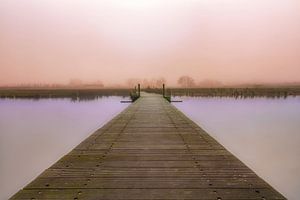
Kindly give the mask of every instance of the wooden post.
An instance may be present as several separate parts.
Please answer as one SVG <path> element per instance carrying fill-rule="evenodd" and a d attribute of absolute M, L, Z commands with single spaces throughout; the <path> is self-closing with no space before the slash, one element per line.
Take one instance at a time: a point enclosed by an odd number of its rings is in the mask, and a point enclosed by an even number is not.
<path fill-rule="evenodd" d="M 138 84 L 138 95 L 140 98 L 140 84 Z"/>
<path fill-rule="evenodd" d="M 165 97 L 165 84 L 163 84 L 163 97 Z"/>

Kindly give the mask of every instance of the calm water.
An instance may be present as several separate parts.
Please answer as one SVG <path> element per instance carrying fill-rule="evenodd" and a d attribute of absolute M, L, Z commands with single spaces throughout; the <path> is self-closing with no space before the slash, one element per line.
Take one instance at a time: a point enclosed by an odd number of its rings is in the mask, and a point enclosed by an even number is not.
<path fill-rule="evenodd" d="M 204 129 L 260 176 L 289 199 L 296 200 L 300 199 L 300 102 L 300 97 L 283 99 L 267 99 L 263 98 L 249 99 L 217 98 L 194 98 L 182 97 L 183 103 L 174 103 L 174 105 Z"/>
<path fill-rule="evenodd" d="M 35 101 L 33 100 L 16 100 L 0 99 L 0 195 L 0 200 L 5 200 L 31 181 L 39 174 L 72 149 L 95 130 L 129 105 L 120 103 L 121 97 L 106 97 L 95 100 L 89 101 L 73 102 L 68 99 L 48 99 Z"/>
<path fill-rule="evenodd" d="M 185 102 L 173 104 L 191 118 L 264 179 L 288 198 L 296 200 L 300 195 L 300 97 L 284 99 L 266 99 L 262 98 L 252 99 L 212 98 L 181 98 Z M 6 199 L 28 183 L 44 170 L 73 148 L 94 131 L 121 111 L 129 104 L 120 104 L 121 97 L 109 97 L 91 101 L 79 102 L 72 102 L 68 99 L 46 100 L 0 100 L 0 200 Z"/>

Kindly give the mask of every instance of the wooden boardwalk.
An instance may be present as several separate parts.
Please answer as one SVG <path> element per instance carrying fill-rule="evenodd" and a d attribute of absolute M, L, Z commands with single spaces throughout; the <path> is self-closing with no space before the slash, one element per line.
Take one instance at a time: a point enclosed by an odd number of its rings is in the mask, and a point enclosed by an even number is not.
<path fill-rule="evenodd" d="M 213 199 L 217 200 L 232 199 L 286 199 L 276 191 L 198 126 L 159 95 L 149 94 L 143 94 L 141 98 L 108 123 L 85 140 L 69 153 L 44 172 L 22 190 L 21 190 L 10 199 L 68 199 L 72 200 L 81 199 L 89 199 L 93 200 L 104 199 L 108 200 L 113 199 Z"/>

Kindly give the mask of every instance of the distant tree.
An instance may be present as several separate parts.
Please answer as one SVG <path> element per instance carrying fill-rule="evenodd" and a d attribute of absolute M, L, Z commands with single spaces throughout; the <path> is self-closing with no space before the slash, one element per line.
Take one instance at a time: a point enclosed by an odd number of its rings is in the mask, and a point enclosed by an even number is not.
<path fill-rule="evenodd" d="M 156 79 L 152 78 L 153 79 L 149 79 L 148 82 L 148 87 L 151 88 L 155 88 L 156 83 Z"/>
<path fill-rule="evenodd" d="M 104 86 L 103 82 L 100 80 L 96 80 L 98 81 L 93 81 L 85 84 L 83 85 L 90 87 L 103 88 Z"/>
<path fill-rule="evenodd" d="M 104 85 L 102 81 L 100 80 L 98 80 L 93 83 L 98 87 L 104 87 Z"/>
<path fill-rule="evenodd" d="M 142 81 L 140 79 L 130 78 L 129 80 L 128 78 L 126 85 L 130 88 L 134 88 L 136 86 L 138 86 L 136 85 Z"/>
<path fill-rule="evenodd" d="M 69 84 L 71 86 L 79 86 L 83 85 L 83 81 L 79 79 L 70 79 Z"/>
<path fill-rule="evenodd" d="M 202 81 L 200 81 L 197 85 L 197 86 L 207 88 L 221 87 L 222 86 L 222 82 L 216 80 L 206 79 Z"/>
<path fill-rule="evenodd" d="M 189 76 L 182 76 L 178 79 L 177 83 L 182 87 L 186 88 L 195 87 L 195 83 L 194 79 Z"/>
<path fill-rule="evenodd" d="M 155 84 L 156 88 L 161 88 L 163 84 L 166 84 L 166 79 L 162 77 L 157 79 Z"/>
<path fill-rule="evenodd" d="M 127 86 L 131 88 L 134 87 L 139 83 L 140 83 L 143 88 L 161 88 L 163 83 L 167 83 L 166 82 L 165 78 L 164 78 L 160 77 L 162 78 L 157 78 L 145 79 L 147 78 L 141 79 L 136 79 L 132 78 L 127 80 Z"/>
<path fill-rule="evenodd" d="M 150 83 L 148 79 L 143 79 L 141 83 L 142 87 L 145 88 L 150 88 Z"/>

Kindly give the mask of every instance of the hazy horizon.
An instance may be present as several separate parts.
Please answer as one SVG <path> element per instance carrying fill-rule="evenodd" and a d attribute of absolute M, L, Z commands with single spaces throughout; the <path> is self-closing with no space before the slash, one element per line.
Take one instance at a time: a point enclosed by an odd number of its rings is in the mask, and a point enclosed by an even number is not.
<path fill-rule="evenodd" d="M 0 84 L 0 88 L 41 88 L 48 88 L 46 87 L 53 88 L 133 88 L 140 84 L 142 88 L 150 87 L 151 88 L 161 88 L 163 84 L 157 84 L 150 81 L 156 79 L 134 79 L 141 81 L 136 81 L 133 83 L 127 83 L 131 80 L 129 79 L 123 83 L 119 83 L 107 84 L 103 82 L 98 84 L 97 81 L 93 82 L 86 82 L 81 80 L 81 83 L 77 84 L 70 83 L 73 81 L 57 83 L 52 82 L 46 83 L 48 82 L 35 82 L 7 84 Z M 235 82 L 237 83 L 231 82 L 224 83 L 216 80 L 201 80 L 199 81 L 195 80 L 195 85 L 187 86 L 189 88 L 218 88 L 227 87 L 300 87 L 300 82 L 242 82 Z M 177 83 L 170 84 L 166 81 L 165 83 L 166 87 L 178 88 L 182 87 L 185 88 L 184 86 Z"/>
<path fill-rule="evenodd" d="M 153 79 L 164 78 L 170 86 L 176 85 L 178 78 L 183 75 L 193 77 L 197 83 L 206 80 L 218 81 L 224 84 L 271 83 L 300 83 L 300 2 L 296 0 L 226 0 L 173 1 L 155 0 L 151 1 L 141 0 L 98 0 L 83 1 L 77 0 L 29 0 L 25 1 L 17 0 L 2 0 L 0 4 L 0 71 L 0 85 L 8 85 L 45 83 L 68 84 L 73 79 L 79 79 L 85 82 L 91 82 L 102 81 L 105 86 L 118 85 L 124 85 L 130 79 Z"/>

